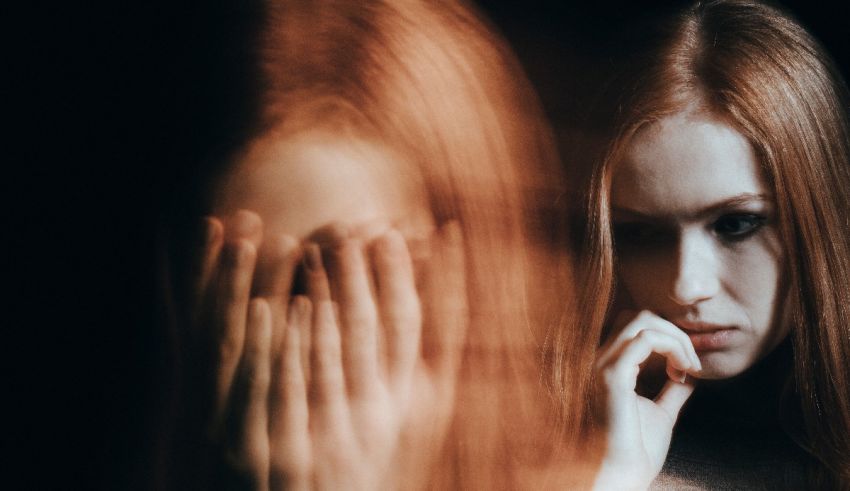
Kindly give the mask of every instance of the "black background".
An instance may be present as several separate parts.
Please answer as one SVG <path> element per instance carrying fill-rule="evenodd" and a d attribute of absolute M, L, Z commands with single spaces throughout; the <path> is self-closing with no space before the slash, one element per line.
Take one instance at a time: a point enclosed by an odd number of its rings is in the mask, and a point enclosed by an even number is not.
<path fill-rule="evenodd" d="M 244 89 L 232 75 L 240 60 L 239 40 L 249 31 L 253 12 L 245 2 L 159 2 L 70 5 L 37 4 L 7 12 L 6 100 L 7 242 L 12 248 L 6 255 L 7 312 L 4 370 L 10 389 L 3 405 L 12 413 L 5 418 L 4 444 L 14 457 L 7 465 L 30 488 L 121 489 L 143 487 L 148 470 L 146 458 L 151 439 L 151 412 L 157 392 L 156 379 L 164 340 L 156 322 L 155 249 L 158 224 L 181 208 L 184 197 L 177 193 L 200 163 L 198 156 L 227 140 L 230 127 L 225 116 L 237 111 Z M 586 108 L 581 95 L 592 87 L 594 67 L 582 69 L 581 60 L 593 59 L 603 65 L 615 48 L 610 41 L 629 19 L 656 6 L 645 2 L 567 2 L 536 0 L 523 2 L 483 1 L 479 4 L 516 49 L 554 122 L 560 126 L 574 123 Z M 791 1 L 782 3 L 818 37 L 840 65 L 846 80 L 850 66 L 846 13 L 827 3 Z"/>

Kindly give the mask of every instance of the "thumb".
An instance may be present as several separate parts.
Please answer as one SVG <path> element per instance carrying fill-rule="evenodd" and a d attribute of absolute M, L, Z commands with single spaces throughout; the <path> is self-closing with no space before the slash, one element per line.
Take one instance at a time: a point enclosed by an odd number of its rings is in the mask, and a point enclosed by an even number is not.
<path fill-rule="evenodd" d="M 681 409 L 693 392 L 695 387 L 693 379 L 689 377 L 683 382 L 668 380 L 655 400 L 656 404 L 669 414 L 670 418 L 675 422 Z"/>

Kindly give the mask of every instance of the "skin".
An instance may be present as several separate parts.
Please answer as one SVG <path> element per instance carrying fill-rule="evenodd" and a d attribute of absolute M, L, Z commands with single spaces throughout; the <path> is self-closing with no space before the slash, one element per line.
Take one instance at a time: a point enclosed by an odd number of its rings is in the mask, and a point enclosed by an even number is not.
<path fill-rule="evenodd" d="M 380 146 L 311 132 L 284 139 L 271 135 L 252 144 L 225 183 L 221 207 L 253 208 L 207 218 L 207 235 L 195 288 L 198 330 L 212 347 L 210 435 L 234 475 L 251 489 L 371 489 L 421 487 L 449 425 L 461 345 L 466 327 L 464 258 L 459 226 L 452 222 L 435 231 L 420 182 L 398 171 L 404 164 Z M 413 258 L 405 238 L 428 237 L 427 253 Z M 299 267 L 305 290 L 296 296 L 292 288 Z"/>
<path fill-rule="evenodd" d="M 782 247 L 777 230 L 772 197 L 760 171 L 753 149 L 744 136 L 722 122 L 702 113 L 685 112 L 660 121 L 636 134 L 626 157 L 614 170 L 612 189 L 613 218 L 618 257 L 618 273 L 623 289 L 636 310 L 648 310 L 673 323 L 690 334 L 703 368 L 698 377 L 708 379 L 728 378 L 742 373 L 775 347 L 788 331 L 777 318 L 777 306 L 783 295 Z M 709 333 L 718 328 L 728 328 L 730 332 L 718 334 L 714 343 Z"/>
<path fill-rule="evenodd" d="M 433 218 L 430 212 L 421 177 L 402 159 L 386 148 L 360 139 L 342 137 L 322 131 L 309 131 L 282 138 L 273 132 L 259 139 L 249 146 L 219 194 L 219 201 L 223 215 L 238 208 L 251 209 L 263 216 L 267 233 L 286 233 L 302 241 L 330 223 L 362 228 L 358 232 L 363 240 L 369 240 L 389 226 L 397 228 L 407 237 L 425 237 L 434 230 Z"/>
<path fill-rule="evenodd" d="M 743 135 L 708 113 L 689 109 L 642 127 L 632 139 L 623 158 L 613 168 L 611 196 L 619 288 L 617 304 L 621 309 L 613 324 L 613 334 L 603 347 L 597 363 L 599 399 L 603 400 L 608 423 L 608 449 L 595 485 L 599 489 L 646 489 L 663 466 L 678 413 L 694 389 L 695 378 L 722 379 L 741 374 L 774 348 L 788 332 L 777 308 L 783 293 L 782 247 L 775 224 L 774 205 L 751 146 Z M 655 356 L 666 360 L 666 382 L 658 395 L 651 399 L 636 392 L 638 375 Z"/>

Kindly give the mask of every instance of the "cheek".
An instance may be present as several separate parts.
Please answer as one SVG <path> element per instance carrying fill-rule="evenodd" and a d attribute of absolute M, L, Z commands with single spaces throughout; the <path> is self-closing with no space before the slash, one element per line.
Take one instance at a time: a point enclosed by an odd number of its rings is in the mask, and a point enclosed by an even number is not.
<path fill-rule="evenodd" d="M 625 307 L 641 310 L 657 310 L 668 301 L 669 277 L 675 267 L 668 254 L 661 252 L 634 253 L 624 254 L 619 257 L 617 267 L 618 291 L 618 301 Z"/>
<path fill-rule="evenodd" d="M 756 333 L 765 334 L 771 330 L 780 299 L 783 279 L 781 257 L 768 248 L 765 243 L 756 242 L 732 255 L 725 261 L 727 265 L 725 276 L 724 287 L 736 304 L 740 305 L 745 312 L 749 320 L 751 329 Z"/>

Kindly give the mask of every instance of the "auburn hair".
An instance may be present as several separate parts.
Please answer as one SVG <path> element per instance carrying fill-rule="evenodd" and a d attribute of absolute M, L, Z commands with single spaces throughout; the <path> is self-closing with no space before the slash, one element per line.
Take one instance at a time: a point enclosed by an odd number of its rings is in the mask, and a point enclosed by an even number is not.
<path fill-rule="evenodd" d="M 850 233 L 847 211 L 850 206 L 850 138 L 847 88 L 836 67 L 816 40 L 788 14 L 759 2 L 740 0 L 698 1 L 646 32 L 639 53 L 620 75 L 627 81 L 616 85 L 621 92 L 616 101 L 614 132 L 605 157 L 598 160 L 588 174 L 584 197 L 586 223 L 580 257 L 585 297 L 583 302 L 585 329 L 600 338 L 613 300 L 615 284 L 615 258 L 609 212 L 611 171 L 640 127 L 692 107 L 716 116 L 744 135 L 753 147 L 776 202 L 788 271 L 791 335 L 794 356 L 792 380 L 799 417 L 800 444 L 824 465 L 815 474 L 821 485 L 850 487 L 850 272 Z"/>

